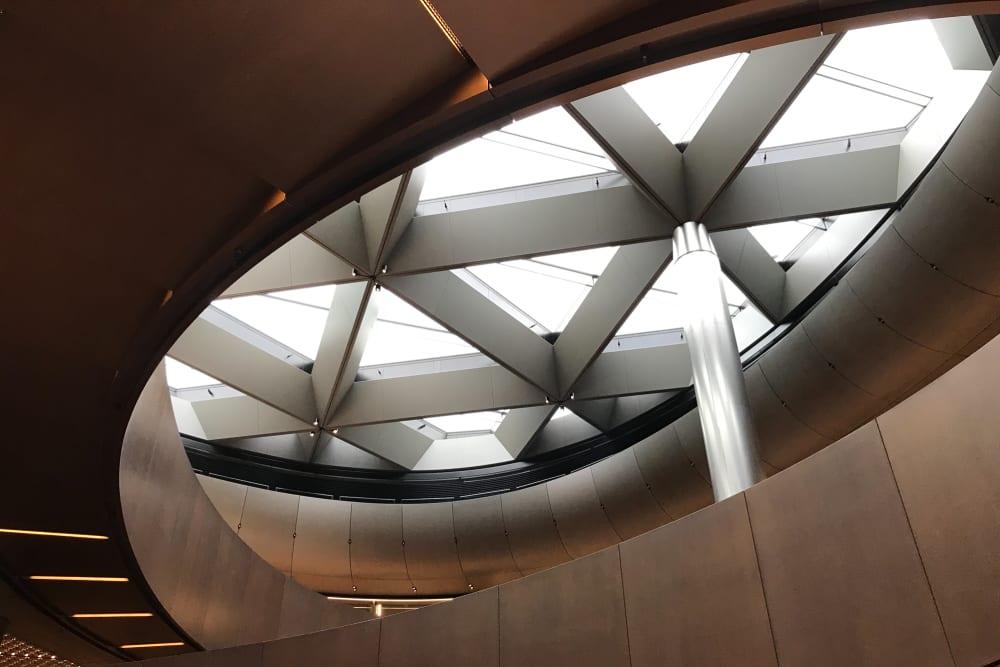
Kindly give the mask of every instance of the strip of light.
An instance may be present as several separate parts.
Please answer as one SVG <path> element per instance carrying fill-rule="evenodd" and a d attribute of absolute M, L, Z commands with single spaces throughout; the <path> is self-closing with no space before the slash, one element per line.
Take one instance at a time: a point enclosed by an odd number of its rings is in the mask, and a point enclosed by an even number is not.
<path fill-rule="evenodd" d="M 118 583 L 128 582 L 128 578 L 122 577 L 104 577 L 82 576 L 43 575 L 33 575 L 29 577 L 30 580 L 51 581 L 93 582 Z"/>
<path fill-rule="evenodd" d="M 81 619 L 105 619 L 128 618 L 146 618 L 154 616 L 149 612 L 121 612 L 119 613 L 82 613 L 72 614 L 72 618 Z"/>
<path fill-rule="evenodd" d="M 142 644 L 128 644 L 122 645 L 118 648 L 125 649 L 140 649 L 159 648 L 176 647 L 185 646 L 184 642 L 177 641 L 177 642 L 144 643 Z"/>
<path fill-rule="evenodd" d="M 456 598 L 451 597 L 443 598 L 371 598 L 340 596 L 327 596 L 327 599 L 332 601 L 356 603 L 362 602 L 372 604 L 383 603 L 389 605 L 422 604 L 432 604 L 452 601 Z"/>
<path fill-rule="evenodd" d="M 29 536 L 57 537 L 66 538 L 96 540 L 108 540 L 109 538 L 103 535 L 75 533 L 16 529 L 4 528 L 0 528 L 0 534 L 22 535 Z"/>
<path fill-rule="evenodd" d="M 429 0 L 419 0 L 420 4 L 431 17 L 441 31 L 452 45 L 466 60 L 470 60 L 469 55 L 455 33 L 447 23 L 443 17 Z"/>

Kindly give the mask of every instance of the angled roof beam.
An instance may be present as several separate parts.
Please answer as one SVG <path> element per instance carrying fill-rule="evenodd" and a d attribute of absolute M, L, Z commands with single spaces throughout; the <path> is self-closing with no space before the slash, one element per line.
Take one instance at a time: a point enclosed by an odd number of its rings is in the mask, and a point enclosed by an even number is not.
<path fill-rule="evenodd" d="M 619 169 L 637 189 L 652 200 L 675 223 L 687 220 L 687 209 L 684 190 L 682 154 L 655 125 L 626 91 L 620 86 L 568 104 L 565 108 L 604 150 Z"/>
<path fill-rule="evenodd" d="M 601 276 L 587 295 L 553 346 L 561 399 L 569 398 L 576 382 L 595 358 L 599 356 L 622 324 L 665 268 L 671 259 L 672 245 L 668 239 L 620 247 Z"/>
<path fill-rule="evenodd" d="M 671 345 L 662 347 L 646 348 L 605 353 L 599 356 L 579 380 L 574 391 L 576 402 L 591 399 L 654 393 L 682 389 L 692 385 L 692 373 L 689 354 L 686 345 Z"/>
<path fill-rule="evenodd" d="M 352 276 L 352 266 L 309 237 L 300 234 L 268 256 L 240 278 L 223 293 L 221 297 L 233 297 L 328 284 L 347 282 L 357 279 Z"/>
<path fill-rule="evenodd" d="M 989 71 L 994 68 L 987 48 L 972 16 L 958 16 L 939 19 L 932 19 L 931 23 L 943 48 L 953 68 L 957 70 L 978 70 Z"/>
<path fill-rule="evenodd" d="M 500 442 L 515 460 L 534 440 L 549 421 L 559 407 L 554 404 L 519 408 L 509 411 L 497 429 L 495 435 Z"/>
<path fill-rule="evenodd" d="M 434 439 L 401 423 L 382 423 L 369 425 L 345 427 L 338 429 L 336 437 L 378 457 L 408 469 L 412 469 L 431 445 Z"/>
<path fill-rule="evenodd" d="M 350 202 L 313 225 L 303 233 L 346 262 L 360 274 L 369 274 L 370 268 L 359 202 Z"/>
<path fill-rule="evenodd" d="M 341 285 L 335 292 L 311 375 L 312 384 L 315 394 L 315 413 L 322 424 L 326 423 L 331 413 L 338 406 L 350 389 L 357 373 L 368 336 L 373 328 L 377 317 L 377 305 L 371 297 L 374 287 L 371 281 Z"/>
<path fill-rule="evenodd" d="M 330 426 L 341 428 L 352 425 L 402 421 L 432 416 L 520 407 L 544 404 L 546 393 L 499 365 L 441 373 L 357 382 L 328 421 Z"/>
<path fill-rule="evenodd" d="M 786 276 L 786 272 L 763 247 L 747 228 L 712 233 L 711 238 L 725 272 L 759 310 L 773 322 L 779 321 L 783 314 L 783 306 Z"/>
<path fill-rule="evenodd" d="M 551 396 L 557 392 L 553 346 L 471 286 L 449 271 L 404 276 L 384 276 L 383 281 L 392 291 L 499 363 Z"/>
<path fill-rule="evenodd" d="M 170 351 L 170 356 L 227 384 L 279 410 L 300 420 L 311 422 L 315 416 L 313 389 L 309 374 L 275 357 L 202 318 L 198 318 L 180 337 Z"/>
<path fill-rule="evenodd" d="M 567 407 L 589 423 L 604 432 L 608 431 L 646 412 L 653 407 L 667 400 L 678 392 L 673 391 L 648 394 L 640 394 L 572 402 L 568 403 Z"/>
<path fill-rule="evenodd" d="M 315 427 L 307 423 L 275 409 L 250 396 L 237 396 L 190 402 L 191 406 L 203 430 L 206 439 L 217 440 L 308 431 Z"/>
<path fill-rule="evenodd" d="M 424 272 L 609 245 L 616 245 L 669 237 L 673 229 L 664 223 L 664 214 L 632 187 L 621 186 L 511 204 L 418 217 L 409 227 L 387 262 L 393 275 Z"/>
<path fill-rule="evenodd" d="M 755 166 L 743 169 L 719 196 L 703 218 L 704 223 L 712 232 L 774 222 L 843 213 L 891 205 L 897 200 L 897 175 L 900 165 L 900 146 L 879 148 Z"/>
<path fill-rule="evenodd" d="M 606 432 L 614 426 L 613 419 L 617 397 L 611 398 L 569 401 L 566 406 L 576 415 L 602 432 Z"/>
<path fill-rule="evenodd" d="M 719 195 L 741 170 L 764 138 L 818 68 L 837 42 L 837 36 L 822 36 L 766 48 L 752 52 L 684 152 L 683 161 L 688 212 L 692 219 L 700 221 Z"/>
<path fill-rule="evenodd" d="M 360 202 L 360 212 L 367 258 L 366 273 L 372 275 L 379 272 L 413 218 L 425 178 L 426 166 L 421 166 L 386 183 L 361 197 Z"/>
<path fill-rule="evenodd" d="M 492 366 L 443 373 L 357 382 L 328 421 L 330 427 L 341 429 L 355 425 L 402 421 L 431 416 L 533 406 L 551 407 L 542 391 L 500 366 Z M 691 367 L 687 347 L 683 344 L 603 353 L 581 378 L 575 391 L 575 400 L 655 393 L 682 389 L 691 385 Z M 570 401 L 565 404 L 571 408 L 575 403 Z"/>

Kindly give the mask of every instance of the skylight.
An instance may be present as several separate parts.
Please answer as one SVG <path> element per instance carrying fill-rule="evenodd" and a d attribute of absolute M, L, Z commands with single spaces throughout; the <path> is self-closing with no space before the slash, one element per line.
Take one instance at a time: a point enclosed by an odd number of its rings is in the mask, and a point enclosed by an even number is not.
<path fill-rule="evenodd" d="M 422 201 L 559 180 L 613 171 L 615 167 L 599 147 L 560 106 L 517 122 L 439 155 L 428 162 L 426 180 L 420 197 Z"/>
<path fill-rule="evenodd" d="M 360 365 L 366 367 L 476 353 L 476 349 L 390 292 L 384 288 L 374 295 L 378 305 L 378 317 L 368 336 Z"/>
<path fill-rule="evenodd" d="M 906 127 L 916 118 L 929 100 L 920 105 L 901 97 L 897 97 L 826 76 L 821 68 L 761 144 L 761 148 L 769 148 L 842 137 L 848 137 Z M 902 96 L 904 91 L 895 91 Z"/>
<path fill-rule="evenodd" d="M 752 226 L 747 229 L 754 237 L 775 260 L 780 262 L 786 260 L 807 237 L 816 230 L 826 231 L 832 221 L 816 218 L 797 220 Z"/>
<path fill-rule="evenodd" d="M 672 143 L 686 143 L 692 139 L 744 63 L 747 55 L 740 53 L 694 64 L 647 77 L 624 85 L 625 90 Z"/>
<path fill-rule="evenodd" d="M 916 20 L 849 31 L 825 61 L 825 65 L 933 98 L 945 78 L 952 70 L 951 64 L 930 20 Z"/>
<path fill-rule="evenodd" d="M 760 146 L 767 148 L 867 134 L 908 127 L 938 91 L 953 69 L 930 21 L 915 21 L 850 31 L 836 47 Z"/>
<path fill-rule="evenodd" d="M 335 290 L 334 286 L 319 287 L 272 292 L 266 294 L 220 299 L 213 302 L 214 306 L 251 327 L 310 359 L 315 359 L 326 323 L 328 311 Z"/>
<path fill-rule="evenodd" d="M 504 413 L 500 411 L 487 411 L 481 412 L 468 413 L 429 417 L 424 420 L 447 434 L 482 432 L 495 432 L 504 418 Z"/>
<path fill-rule="evenodd" d="M 165 368 L 168 387 L 176 390 L 207 386 L 213 386 L 222 384 L 220 381 L 185 364 L 170 357 L 165 357 Z"/>
<path fill-rule="evenodd" d="M 595 249 L 541 256 L 525 260 L 519 260 L 469 267 L 467 270 L 512 304 L 531 321 L 540 324 L 532 329 L 539 333 L 562 331 L 612 258 L 617 248 L 606 247 Z"/>
<path fill-rule="evenodd" d="M 672 262 L 639 303 L 617 332 L 616 336 L 680 329 L 684 326 L 684 316 L 678 293 L 677 273 Z M 723 276 L 724 289 L 730 308 L 731 317 L 737 315 L 747 299 L 741 290 L 727 277 Z"/>

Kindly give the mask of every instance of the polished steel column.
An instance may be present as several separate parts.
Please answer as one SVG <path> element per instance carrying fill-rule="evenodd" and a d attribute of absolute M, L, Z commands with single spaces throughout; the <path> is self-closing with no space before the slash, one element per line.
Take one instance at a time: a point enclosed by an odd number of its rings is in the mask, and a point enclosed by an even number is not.
<path fill-rule="evenodd" d="M 685 331 L 693 369 L 694 383 L 715 499 L 720 501 L 744 490 L 762 479 L 755 434 L 734 331 L 722 280 L 721 266 L 704 224 L 688 222 L 674 231 L 673 241 L 673 260 L 677 274 L 681 304 L 685 311 Z"/>

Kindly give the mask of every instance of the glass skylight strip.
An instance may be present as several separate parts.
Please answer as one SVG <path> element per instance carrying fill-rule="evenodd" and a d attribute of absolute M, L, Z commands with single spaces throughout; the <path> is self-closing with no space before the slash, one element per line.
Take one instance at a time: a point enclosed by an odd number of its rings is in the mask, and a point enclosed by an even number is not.
<path fill-rule="evenodd" d="M 202 317 L 274 356 L 298 366 L 313 360 L 318 351 L 327 317 L 326 309 L 265 295 L 250 295 L 231 298 L 218 299 L 202 313 Z"/>
<path fill-rule="evenodd" d="M 550 331 L 537 320 L 527 313 L 498 291 L 493 288 L 475 273 L 468 268 L 452 270 L 452 273 L 493 303 L 498 306 L 525 326 L 539 334 L 550 333 Z"/>
<path fill-rule="evenodd" d="M 168 387 L 175 390 L 222 385 L 221 381 L 168 356 L 165 360 L 165 368 Z"/>
<path fill-rule="evenodd" d="M 826 77 L 813 77 L 761 144 L 760 148 L 764 149 L 842 137 L 848 137 L 909 126 L 923 109 L 921 106 Z"/>
<path fill-rule="evenodd" d="M 942 78 L 953 70 L 932 24 L 928 19 L 876 26 L 849 31 L 826 59 L 825 65 L 930 98 L 938 92 Z"/>
<path fill-rule="evenodd" d="M 923 107 L 927 106 L 932 98 L 912 91 L 856 74 L 851 72 L 827 65 L 822 65 L 815 75 L 824 77 L 899 100 Z"/>
<path fill-rule="evenodd" d="M 674 69 L 625 84 L 624 89 L 671 142 L 676 144 L 689 142 L 693 138 L 739 71 L 746 59 L 746 53 L 739 53 Z"/>
<path fill-rule="evenodd" d="M 464 270 L 455 271 L 458 275 L 471 274 L 476 280 L 463 278 L 538 334 L 563 330 L 617 251 L 614 247 L 599 248 L 540 256 L 534 258 L 468 267 Z M 536 323 L 542 326 L 531 326 Z"/>
<path fill-rule="evenodd" d="M 757 225 L 747 228 L 754 237 L 775 260 L 779 262 L 783 261 L 793 254 L 796 250 L 810 235 L 824 231 L 830 226 L 821 219 L 806 219 Z"/>
<path fill-rule="evenodd" d="M 511 132 L 501 130 L 485 135 L 483 140 L 497 143 L 533 152 L 550 157 L 556 158 L 603 171 L 613 171 L 616 167 L 607 157 L 570 149 L 546 142 L 521 136 Z"/>
<path fill-rule="evenodd" d="M 424 418 L 428 423 L 446 433 L 450 436 L 454 434 L 485 433 L 494 433 L 505 417 L 505 413 L 500 411 L 483 411 L 485 412 L 466 413 Z"/>
<path fill-rule="evenodd" d="M 433 359 L 470 354 L 478 351 L 458 337 L 451 333 L 378 319 L 368 336 L 360 365 L 367 367 L 401 362 Z"/>
<path fill-rule="evenodd" d="M 616 169 L 599 146 L 560 106 L 524 119 L 461 145 L 434 158 L 427 163 L 427 173 L 420 201 L 441 199 L 610 172 Z"/>

